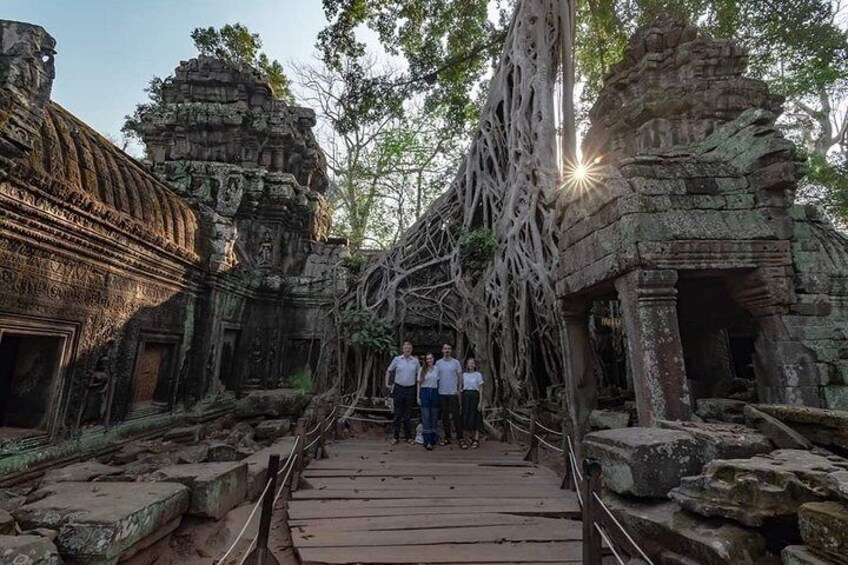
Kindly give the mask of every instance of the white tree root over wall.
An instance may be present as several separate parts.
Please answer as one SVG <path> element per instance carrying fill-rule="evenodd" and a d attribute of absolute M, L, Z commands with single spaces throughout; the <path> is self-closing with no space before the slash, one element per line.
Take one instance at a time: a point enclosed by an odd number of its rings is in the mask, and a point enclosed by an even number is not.
<path fill-rule="evenodd" d="M 430 324 L 453 330 L 458 336 L 460 349 L 472 343 L 494 385 L 497 401 L 522 402 L 538 396 L 539 383 L 560 383 L 563 367 L 559 317 L 553 281 L 558 261 L 555 201 L 559 183 L 554 91 L 560 54 L 560 0 L 523 0 L 518 4 L 476 135 L 452 185 L 388 253 L 369 263 L 353 288 L 336 306 L 336 315 L 344 308 L 364 309 L 390 324 L 399 336 L 405 323 Z M 362 395 L 383 377 L 372 352 L 354 351 L 339 338 L 340 391 Z M 481 272 L 467 272 L 461 261 L 459 239 L 462 230 L 491 229 L 498 245 L 490 264 Z"/>

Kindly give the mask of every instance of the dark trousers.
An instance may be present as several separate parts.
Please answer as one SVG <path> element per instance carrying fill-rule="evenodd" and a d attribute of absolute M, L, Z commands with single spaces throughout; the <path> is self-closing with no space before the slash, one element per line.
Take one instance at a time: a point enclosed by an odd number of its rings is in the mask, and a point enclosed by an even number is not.
<path fill-rule="evenodd" d="M 440 395 L 440 407 L 444 432 L 444 438 L 447 442 L 451 440 L 451 434 L 450 425 L 452 420 L 458 441 L 463 439 L 460 417 L 460 405 L 458 396 L 455 394 L 448 395 Z"/>
<path fill-rule="evenodd" d="M 412 432 L 411 416 L 413 407 L 416 402 L 416 385 L 406 386 L 395 384 L 392 393 L 394 414 L 393 412 L 393 431 L 395 439 L 399 439 L 401 423 L 403 424 L 404 437 L 407 439 L 414 439 Z"/>

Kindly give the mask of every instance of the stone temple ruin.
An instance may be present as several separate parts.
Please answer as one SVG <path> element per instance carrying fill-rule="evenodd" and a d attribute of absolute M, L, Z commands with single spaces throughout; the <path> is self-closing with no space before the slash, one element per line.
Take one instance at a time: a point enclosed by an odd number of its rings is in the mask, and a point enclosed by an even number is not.
<path fill-rule="evenodd" d="M 163 91 L 163 106 L 146 117 L 144 125 L 152 172 L 128 156 L 49 98 L 54 74 L 54 39 L 38 26 L 2 20 L 0 30 L 0 334 L 0 475 L 29 470 L 71 454 L 96 450 L 118 440 L 190 419 L 202 422 L 233 409 L 237 397 L 254 389 L 279 389 L 285 376 L 317 370 L 322 332 L 320 311 L 339 285 L 334 268 L 346 248 L 343 242 L 329 239 L 330 219 L 323 193 L 327 185 L 324 157 L 312 134 L 314 112 L 277 101 L 256 72 L 204 57 L 182 63 Z"/>
<path fill-rule="evenodd" d="M 664 563 L 771 563 L 813 563 L 846 562 L 848 456 L 848 241 L 811 207 L 793 203 L 802 170 L 792 144 L 774 128 L 781 101 L 770 96 L 764 82 L 743 76 L 747 60 L 744 51 L 731 41 L 712 38 L 678 22 L 665 21 L 640 29 L 629 42 L 624 61 L 614 66 L 590 114 L 592 124 L 583 146 L 589 158 L 602 157 L 593 184 L 564 191 L 558 204 L 562 210 L 557 291 L 565 316 L 567 375 L 565 390 L 573 434 L 583 438 L 582 455 L 598 458 L 618 516 L 647 546 L 648 551 Z M 626 375 L 615 374 L 611 340 L 623 333 Z M 635 400 L 616 405 L 609 389 L 628 389 Z"/>
<path fill-rule="evenodd" d="M 323 311 L 349 282 L 336 274 L 347 247 L 330 236 L 325 159 L 312 134 L 314 112 L 282 103 L 255 71 L 203 56 L 180 64 L 143 125 L 150 166 L 134 161 L 50 99 L 55 42 L 41 27 L 0 20 L 0 486 L 38 479 L 41 489 L 0 492 L 0 538 L 19 528 L 54 530 L 63 558 L 112 564 L 150 553 L 176 529 L 184 515 L 217 520 L 245 499 L 256 499 L 266 479 L 268 454 L 291 450 L 287 418 L 301 413 L 308 399 L 280 389 L 286 376 L 325 369 Z M 637 30 L 622 61 L 613 67 L 593 109 L 583 154 L 598 161 L 589 184 L 578 183 L 557 195 L 557 233 L 546 234 L 560 252 L 554 277 L 562 321 L 564 371 L 561 404 L 552 384 L 534 412 L 572 437 L 580 455 L 600 460 L 607 504 L 656 563 L 848 563 L 848 241 L 811 207 L 793 203 L 803 171 L 793 146 L 774 126 L 782 107 L 763 82 L 745 77 L 746 55 L 738 46 L 671 19 Z M 39 544 L 42 535 L 10 535 L 8 544 Z M 86 515 L 68 526 L 84 499 Z"/>

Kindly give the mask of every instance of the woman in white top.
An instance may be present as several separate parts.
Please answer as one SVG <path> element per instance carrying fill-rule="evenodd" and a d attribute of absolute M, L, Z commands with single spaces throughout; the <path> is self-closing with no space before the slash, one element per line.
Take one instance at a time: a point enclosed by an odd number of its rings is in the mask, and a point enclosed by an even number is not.
<path fill-rule="evenodd" d="M 475 358 L 469 358 L 466 362 L 466 371 L 462 376 L 461 416 L 463 429 L 466 437 L 473 438 L 470 443 L 460 440 L 460 447 L 463 449 L 479 447 L 479 431 L 482 426 L 482 388 L 484 383 L 482 374 L 478 370 Z"/>
<path fill-rule="evenodd" d="M 418 380 L 419 388 L 419 400 L 423 432 L 423 442 L 425 449 L 432 450 L 438 439 L 437 429 L 439 414 L 440 398 L 438 388 L 438 372 L 435 368 L 435 358 L 432 353 L 428 353 L 425 358 L 425 362 L 419 374 Z"/>

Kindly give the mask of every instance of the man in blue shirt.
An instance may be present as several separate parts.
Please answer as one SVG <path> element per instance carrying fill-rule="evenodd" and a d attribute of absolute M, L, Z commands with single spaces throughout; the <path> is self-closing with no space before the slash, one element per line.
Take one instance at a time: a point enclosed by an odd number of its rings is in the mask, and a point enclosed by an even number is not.
<path fill-rule="evenodd" d="M 409 444 L 413 444 L 415 440 L 412 432 L 411 417 L 412 409 L 416 402 L 416 388 L 417 379 L 420 368 L 419 360 L 412 355 L 413 347 L 410 341 L 405 341 L 402 346 L 403 354 L 395 357 L 391 362 L 385 374 L 385 385 L 388 389 L 391 386 L 391 393 L 393 401 L 393 436 L 392 445 L 397 444 L 399 440 L 401 423 L 403 424 L 404 436 Z M 390 377 L 394 376 L 393 384 L 390 385 Z"/>
<path fill-rule="evenodd" d="M 445 343 L 442 348 L 443 357 L 437 361 L 435 365 L 438 377 L 440 401 L 440 407 L 442 414 L 442 422 L 444 430 L 442 445 L 447 445 L 451 443 L 450 423 L 452 419 L 456 433 L 457 440 L 461 442 L 463 438 L 460 422 L 460 405 L 459 401 L 461 388 L 460 387 L 462 371 L 462 367 L 458 360 L 452 357 L 452 345 Z"/>

